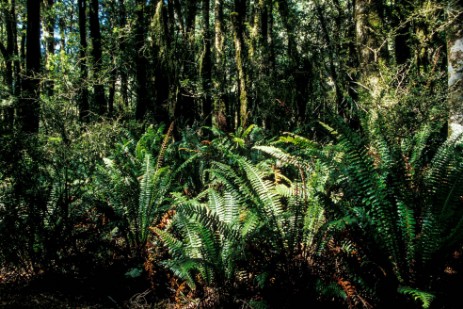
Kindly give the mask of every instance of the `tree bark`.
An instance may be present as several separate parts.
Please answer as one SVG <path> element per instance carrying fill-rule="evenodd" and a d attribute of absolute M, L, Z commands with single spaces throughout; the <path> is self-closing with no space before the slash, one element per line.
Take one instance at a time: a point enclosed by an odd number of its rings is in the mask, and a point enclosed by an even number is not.
<path fill-rule="evenodd" d="M 212 62 L 211 45 L 212 37 L 211 33 L 209 16 L 210 6 L 210 0 L 203 0 L 203 50 L 201 62 L 201 66 L 200 70 L 201 76 L 202 89 L 204 93 L 203 98 L 204 101 L 203 106 L 203 114 L 205 118 L 205 126 L 212 126 L 212 102 L 211 93 L 212 71 Z"/>
<path fill-rule="evenodd" d="M 103 66 L 102 51 L 102 40 L 100 27 L 99 14 L 99 0 L 91 0 L 89 13 L 90 35 L 92 43 L 91 55 L 92 55 L 93 76 L 94 90 L 94 104 L 96 108 L 96 112 L 100 115 L 104 115 L 107 111 L 104 85 L 102 79 L 103 79 L 102 64 Z"/>
<path fill-rule="evenodd" d="M 87 42 L 86 19 L 86 11 L 87 9 L 86 0 L 78 0 L 79 26 L 80 43 L 79 54 L 79 67 L 80 73 L 79 81 L 80 81 L 78 97 L 79 117 L 81 121 L 87 121 L 89 114 L 89 94 L 87 86 L 88 78 L 87 55 Z"/>
<path fill-rule="evenodd" d="M 122 63 L 119 63 L 118 68 L 118 73 L 120 77 L 120 91 L 122 99 L 123 104 L 127 107 L 129 106 L 128 83 L 128 73 L 125 67 L 125 59 L 127 53 L 128 53 L 127 49 L 126 38 L 122 35 L 118 43 L 118 52 L 121 58 Z M 119 0 L 118 5 L 118 25 L 120 29 L 124 29 L 127 23 L 127 11 L 125 5 L 125 0 Z"/>
<path fill-rule="evenodd" d="M 135 13 L 135 21 L 136 19 L 135 27 L 134 46 L 136 54 L 135 64 L 136 72 L 136 82 L 135 86 L 136 98 L 136 105 L 135 116 L 137 120 L 143 120 L 147 111 L 148 107 L 147 88 L 147 60 L 144 54 L 143 49 L 145 45 L 145 32 L 144 30 L 146 26 L 144 15 L 145 5 L 143 4 L 138 4 Z"/>
<path fill-rule="evenodd" d="M 45 9 L 44 18 L 44 36 L 46 48 L 45 68 L 47 76 L 46 82 L 44 87 L 46 92 L 49 97 L 53 96 L 54 90 L 54 84 L 52 74 L 50 70 L 51 63 L 55 50 L 55 37 L 54 33 L 55 25 L 55 15 L 53 11 L 53 7 L 55 0 L 44 0 Z"/>
<path fill-rule="evenodd" d="M 234 43 L 236 67 L 238 74 L 239 105 L 239 111 L 238 115 L 239 121 L 238 125 L 244 128 L 247 124 L 249 99 L 248 96 L 247 75 L 245 61 L 246 61 L 244 39 L 244 19 L 246 12 L 246 0 L 235 0 L 235 12 L 232 13 L 233 39 Z"/>
<path fill-rule="evenodd" d="M 227 119 L 227 111 L 226 104 L 224 99 L 225 71 L 224 39 L 224 25 L 223 0 L 215 0 L 214 7 L 214 28 L 215 32 L 214 41 L 214 55 L 213 78 L 214 95 L 213 102 L 213 117 L 212 122 L 213 126 L 221 129 L 226 130 L 231 119 Z"/>
<path fill-rule="evenodd" d="M 4 80 L 8 91 L 8 96 L 11 103 L 2 109 L 3 117 L 2 130 L 9 131 L 13 129 L 14 119 L 14 102 L 19 93 L 20 88 L 18 84 L 19 74 L 19 61 L 16 59 L 18 54 L 16 40 L 17 39 L 16 28 L 15 0 L 10 2 L 7 0 L 2 0 L 3 5 L 2 14 L 4 16 L 6 32 L 6 47 L 0 41 L 0 50 L 5 62 Z"/>
<path fill-rule="evenodd" d="M 290 8 L 288 4 L 288 0 L 278 0 L 278 5 L 280 16 L 281 16 L 283 25 L 287 33 L 288 41 L 287 50 L 290 62 L 290 69 L 294 68 L 297 64 L 298 60 L 297 61 L 298 56 L 296 42 L 294 27 L 295 24 L 290 11 Z M 321 7 L 317 2 L 316 5 L 317 7 Z"/>
<path fill-rule="evenodd" d="M 40 1 L 34 0 L 27 0 L 27 31 L 26 54 L 26 73 L 23 82 L 23 90 L 19 105 L 19 114 L 23 132 L 28 133 L 38 133 L 39 128 L 40 106 L 39 102 L 40 96 L 39 79 L 41 54 L 40 49 Z"/>
<path fill-rule="evenodd" d="M 154 119 L 159 123 L 163 122 L 167 123 L 169 120 L 168 108 L 171 82 L 170 80 L 172 71 L 169 62 L 172 60 L 168 59 L 169 55 L 166 51 L 170 50 L 170 38 L 167 11 L 164 1 L 158 1 L 154 15 L 153 22 L 156 26 L 157 34 L 159 37 L 156 44 L 154 44 L 153 49 L 154 60 L 156 64 L 155 66 L 154 75 L 155 103 L 152 108 L 154 115 Z"/>
<path fill-rule="evenodd" d="M 410 32 L 411 30 L 409 24 L 405 22 L 407 16 L 411 13 L 412 9 L 412 5 L 409 1 L 405 1 L 401 2 L 397 1 L 395 5 L 395 16 L 393 16 L 393 27 L 398 32 L 394 39 L 395 49 L 395 57 L 397 65 L 402 65 L 407 63 L 411 59 L 412 53 L 410 43 L 411 38 Z"/>
<path fill-rule="evenodd" d="M 335 54 L 337 49 L 332 39 L 321 3 L 318 0 L 316 3 L 316 9 L 317 13 L 320 23 L 321 27 L 321 31 L 326 43 L 328 49 L 327 53 L 328 55 L 329 64 L 328 69 L 332 79 L 334 86 L 335 99 L 336 103 L 336 107 L 338 114 L 346 118 L 348 117 L 343 105 L 343 90 L 340 84 L 339 76 L 336 64 Z"/>
<path fill-rule="evenodd" d="M 450 138 L 454 138 L 463 134 L 463 30 L 462 26 L 463 22 L 463 0 L 460 0 L 453 2 L 453 6 L 448 8 L 448 17 L 451 22 L 448 29 L 447 33 L 448 76 L 448 101 L 450 113 L 449 122 L 449 134 Z"/>

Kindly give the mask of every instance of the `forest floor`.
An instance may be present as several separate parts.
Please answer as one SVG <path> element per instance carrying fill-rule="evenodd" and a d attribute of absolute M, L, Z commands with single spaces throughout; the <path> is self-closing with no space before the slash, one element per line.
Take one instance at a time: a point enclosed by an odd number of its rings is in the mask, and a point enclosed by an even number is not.
<path fill-rule="evenodd" d="M 145 281 L 126 278 L 115 279 L 114 276 L 106 276 L 99 274 L 91 277 L 79 278 L 62 275 L 40 275 L 32 276 L 20 275 L 2 270 L 0 274 L 0 308 L 44 308 L 48 309 L 69 308 L 81 309 L 88 308 L 96 309 L 107 308 L 131 308 L 135 309 L 154 308 L 173 308 L 169 301 L 157 299 Z"/>

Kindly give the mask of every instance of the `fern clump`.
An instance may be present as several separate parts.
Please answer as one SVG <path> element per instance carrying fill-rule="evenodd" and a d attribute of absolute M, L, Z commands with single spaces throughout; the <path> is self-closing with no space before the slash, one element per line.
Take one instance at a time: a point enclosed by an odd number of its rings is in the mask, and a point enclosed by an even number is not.
<path fill-rule="evenodd" d="M 308 186 L 311 180 L 314 184 L 324 180 L 317 180 L 313 170 L 309 176 L 304 170 L 301 178 L 291 181 L 273 159 L 263 154 L 279 151 L 273 147 L 258 146 L 251 138 L 250 128 L 227 136 L 221 134 L 191 151 L 191 156 L 180 169 L 199 172 L 198 177 L 204 185 L 204 189 L 195 195 L 188 192 L 174 194 L 174 203 L 175 215 L 171 217 L 169 224 L 162 227 L 154 226 L 151 229 L 158 237 L 170 254 L 170 258 L 162 263 L 178 277 L 185 281 L 189 287 L 199 294 L 208 287 L 219 289 L 226 295 L 239 295 L 245 299 L 253 299 L 257 292 L 262 293 L 266 301 L 283 303 L 294 299 L 287 300 L 277 296 L 302 290 L 307 292 L 312 287 L 308 261 L 310 253 L 315 251 L 317 231 L 324 223 L 324 210 L 318 202 L 314 192 Z M 281 151 L 279 160 L 284 161 L 291 156 Z M 310 166 L 301 161 L 301 168 Z M 222 302 L 226 303 L 232 300 L 221 298 Z"/>
<path fill-rule="evenodd" d="M 321 242 L 325 253 L 346 254 L 345 258 L 336 271 L 343 278 L 348 275 L 353 281 L 356 273 L 364 277 L 365 295 L 369 294 L 367 287 L 381 284 L 411 287 L 401 292 L 422 301 L 424 308 L 428 308 L 438 284 L 439 272 L 445 267 L 445 257 L 449 255 L 463 243 L 462 225 L 463 215 L 461 197 L 463 193 L 463 154 L 461 150 L 461 138 L 436 143 L 436 136 L 441 131 L 439 127 L 428 125 L 407 140 L 399 140 L 385 133 L 380 116 L 374 124 L 365 125 L 362 131 L 353 131 L 341 121 L 335 123 L 335 128 L 323 124 L 333 137 L 333 143 L 322 146 L 312 143 L 300 143 L 301 139 L 289 138 L 281 139 L 300 147 L 299 153 L 304 152 L 311 155 L 316 164 L 327 166 L 330 171 L 326 186 L 318 190 L 319 201 L 323 203 L 327 222 L 323 228 L 332 241 Z M 287 162 L 302 169 L 301 163 L 287 155 Z M 282 158 L 281 150 L 271 150 L 277 158 Z M 373 299 L 382 293 L 377 290 L 370 294 Z M 368 265 L 377 265 L 378 269 L 372 272 Z M 346 242 L 351 243 L 350 249 L 344 246 Z M 386 299 L 376 299 L 380 302 Z"/>
<path fill-rule="evenodd" d="M 99 167 L 98 185 L 97 192 L 101 198 L 108 201 L 108 206 L 117 218 L 112 224 L 124 235 L 125 240 L 135 256 L 147 258 L 146 246 L 150 233 L 148 228 L 160 220 L 162 213 L 168 209 L 169 195 L 174 179 L 175 169 L 168 165 L 164 165 L 166 157 L 169 151 L 169 145 L 172 145 L 173 122 L 164 134 L 164 125 L 157 128 L 149 127 L 137 141 L 127 132 L 119 142 L 112 156 L 103 158 L 104 164 Z"/>

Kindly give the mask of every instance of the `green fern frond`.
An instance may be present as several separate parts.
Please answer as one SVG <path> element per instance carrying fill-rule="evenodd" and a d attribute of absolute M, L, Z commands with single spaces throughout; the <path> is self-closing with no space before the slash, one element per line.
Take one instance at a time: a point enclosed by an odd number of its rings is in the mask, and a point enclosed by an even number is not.
<path fill-rule="evenodd" d="M 421 260 L 425 266 L 432 259 L 434 254 L 438 249 L 441 245 L 442 226 L 440 225 L 438 220 L 431 211 L 427 211 L 422 219 L 421 235 L 419 239 L 419 247 L 421 256 Z"/>
<path fill-rule="evenodd" d="M 151 227 L 148 229 L 161 239 L 160 240 L 164 243 L 166 247 L 169 251 L 172 256 L 176 258 L 181 257 L 185 255 L 185 249 L 184 251 L 185 245 L 170 233 L 164 230 L 162 230 L 156 227 Z"/>
<path fill-rule="evenodd" d="M 250 188 L 245 178 L 237 173 L 231 166 L 214 160 L 211 164 L 211 169 L 208 170 L 211 179 L 225 186 L 227 192 L 232 195 L 235 200 L 240 204 L 244 203 L 246 199 L 251 200 L 253 199 L 253 193 Z"/>
<path fill-rule="evenodd" d="M 412 174 L 423 169 L 428 160 L 426 158 L 426 150 L 429 146 L 429 140 L 431 136 L 435 130 L 432 125 L 426 124 L 423 128 L 416 133 L 413 140 L 413 147 L 411 151 L 410 158 L 410 165 L 412 168 Z"/>
<path fill-rule="evenodd" d="M 316 142 L 302 136 L 289 132 L 284 132 L 275 143 L 276 144 L 281 144 L 279 143 L 287 144 L 291 144 L 295 146 L 297 146 L 304 149 L 315 149 L 320 148 L 320 145 Z"/>
<path fill-rule="evenodd" d="M 347 297 L 346 293 L 345 292 L 340 285 L 335 282 L 324 282 L 323 280 L 319 279 L 318 279 L 315 286 L 317 293 L 322 296 L 328 298 L 333 298 L 346 299 Z"/>
<path fill-rule="evenodd" d="M 202 261 L 197 259 L 174 259 L 172 260 L 163 261 L 162 264 L 168 268 L 173 272 L 175 276 L 185 281 L 192 290 L 195 290 L 197 286 L 196 284 L 195 275 L 198 271 L 198 269 L 202 268 Z"/>
<path fill-rule="evenodd" d="M 276 147 L 272 146 L 255 146 L 252 148 L 261 151 L 270 155 L 279 160 L 287 164 L 295 166 L 299 168 L 305 169 L 309 169 L 311 167 L 308 163 L 301 159 L 291 155 Z"/>
<path fill-rule="evenodd" d="M 238 240 L 240 239 L 239 234 L 236 230 L 232 228 L 233 223 L 229 223 L 221 220 L 217 214 L 213 212 L 204 205 L 199 204 L 197 205 L 183 205 L 178 209 L 186 216 L 195 220 L 200 223 L 205 227 L 213 231 L 217 231 L 226 238 Z"/>
<path fill-rule="evenodd" d="M 281 203 L 277 195 L 273 189 L 273 182 L 266 180 L 264 180 L 261 173 L 251 164 L 247 160 L 243 159 L 239 159 L 238 162 L 245 172 L 251 185 L 259 197 L 262 202 L 263 207 L 265 212 L 270 216 L 274 218 L 276 223 L 281 227 L 280 221 L 275 219 L 282 214 L 283 210 Z"/>
<path fill-rule="evenodd" d="M 147 154 L 145 156 L 144 169 L 144 173 L 140 182 L 140 189 L 138 207 L 137 212 L 138 216 L 138 220 L 134 222 L 136 230 L 139 235 L 139 239 L 142 244 L 146 241 L 147 231 L 147 227 L 151 225 L 152 218 L 150 209 L 151 209 L 153 201 L 154 190 L 153 177 L 153 167 L 151 161 L 151 155 Z"/>
<path fill-rule="evenodd" d="M 149 126 L 144 133 L 139 139 L 136 143 L 132 141 L 130 143 L 126 143 L 127 147 L 132 145 L 135 144 L 134 155 L 139 161 L 143 161 L 145 155 L 150 154 L 154 155 L 157 151 L 158 143 L 159 143 L 164 129 L 164 125 L 161 125 L 155 129 L 153 126 Z"/>
<path fill-rule="evenodd" d="M 423 309 L 427 309 L 430 308 L 431 304 L 435 297 L 436 296 L 431 293 L 427 292 L 414 288 L 407 286 L 402 286 L 398 288 L 398 292 L 402 294 L 407 295 L 412 297 L 414 301 L 420 301 L 421 304 Z"/>
<path fill-rule="evenodd" d="M 232 192 L 226 191 L 225 193 L 224 191 L 223 205 L 220 209 L 222 215 L 221 219 L 224 223 L 232 225 L 232 224 L 236 223 L 239 215 L 239 201 Z"/>
<path fill-rule="evenodd" d="M 330 134 L 335 136 L 338 135 L 338 131 L 336 131 L 333 127 L 322 121 L 318 121 L 318 123 L 330 133 Z"/>
<path fill-rule="evenodd" d="M 398 213 L 399 217 L 399 225 L 402 232 L 402 235 L 406 252 L 406 260 L 411 270 L 415 259 L 416 247 L 416 230 L 417 228 L 414 211 L 409 207 L 405 204 L 399 201 L 397 204 Z"/>
<path fill-rule="evenodd" d="M 259 230 L 259 228 L 263 223 L 259 215 L 255 212 L 248 209 L 246 209 L 241 212 L 240 217 L 241 231 L 241 235 L 243 238 L 247 238 L 254 233 Z"/>
<path fill-rule="evenodd" d="M 217 215 L 221 221 L 224 221 L 225 216 L 224 201 L 223 197 L 219 195 L 217 191 L 210 187 L 207 191 L 208 201 L 208 205 L 209 209 Z"/>
<path fill-rule="evenodd" d="M 318 203 L 311 203 L 307 208 L 304 218 L 304 241 L 305 245 L 309 247 L 313 246 L 317 234 L 326 221 L 324 216 L 325 212 L 323 207 Z"/>
<path fill-rule="evenodd" d="M 376 235 L 380 240 L 379 242 L 382 246 L 395 261 L 400 260 L 399 247 L 399 240 L 395 233 L 396 229 L 395 224 L 397 216 L 391 203 L 388 198 L 388 188 L 385 178 L 381 176 L 374 166 L 375 165 L 368 153 L 365 140 L 357 134 L 344 128 L 340 133 L 336 132 L 339 146 L 345 153 L 341 166 L 343 172 L 347 177 L 348 183 L 343 184 L 344 194 L 360 201 L 366 207 L 366 211 L 370 213 L 371 220 L 378 232 Z"/>
<path fill-rule="evenodd" d="M 254 124 L 249 125 L 246 129 L 245 129 L 241 135 L 241 137 L 245 139 L 249 137 L 249 136 L 252 132 L 253 130 L 257 128 L 258 127 Z"/>

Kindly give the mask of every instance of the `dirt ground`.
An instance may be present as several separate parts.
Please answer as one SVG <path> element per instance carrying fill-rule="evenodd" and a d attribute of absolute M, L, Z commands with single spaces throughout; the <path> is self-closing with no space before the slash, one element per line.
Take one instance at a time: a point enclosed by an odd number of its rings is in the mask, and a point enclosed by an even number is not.
<path fill-rule="evenodd" d="M 146 282 L 136 281 L 132 279 L 122 278 L 118 280 L 108 274 L 108 277 L 99 274 L 100 278 L 96 277 L 78 278 L 61 275 L 39 275 L 32 277 L 3 272 L 0 276 L 0 308 L 44 308 L 48 309 L 63 308 L 73 308 L 77 309 L 92 308 L 141 308 L 169 308 L 168 301 L 158 301 L 152 291 L 146 288 Z"/>

